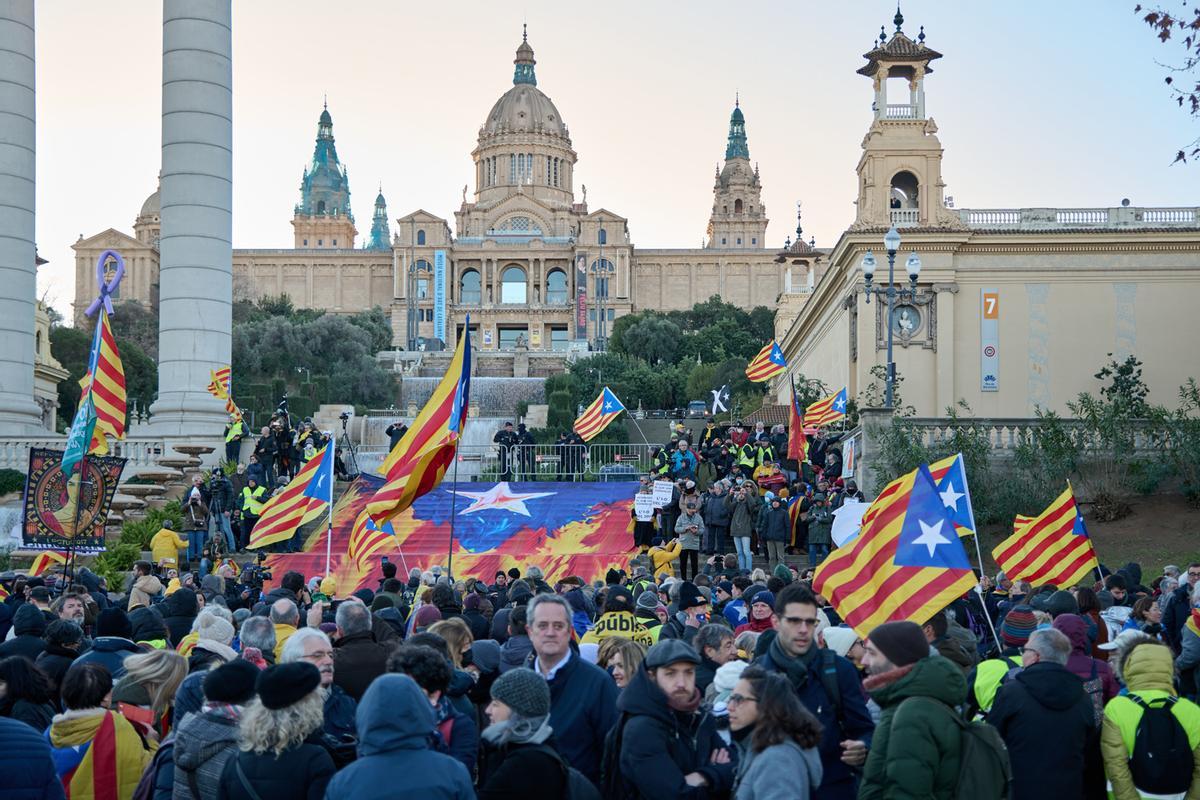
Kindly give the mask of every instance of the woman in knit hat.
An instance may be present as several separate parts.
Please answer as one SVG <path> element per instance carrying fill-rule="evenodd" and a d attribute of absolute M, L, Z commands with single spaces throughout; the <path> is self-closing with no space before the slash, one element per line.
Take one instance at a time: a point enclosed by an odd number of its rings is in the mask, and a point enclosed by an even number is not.
<path fill-rule="evenodd" d="M 750 611 L 749 620 L 735 629 L 735 635 L 748 631 L 759 633 L 768 630 L 773 630 L 775 596 L 771 591 L 763 590 L 753 595 L 750 601 Z"/>
<path fill-rule="evenodd" d="M 497 800 L 519 796 L 529 800 L 557 800 L 565 795 L 565 779 L 560 756 L 548 742 L 553 732 L 549 724 L 550 694 L 547 682 L 532 669 L 518 668 L 504 673 L 491 686 L 491 702 L 485 709 L 491 723 L 481 734 L 483 746 L 479 774 L 479 800 Z"/>
<path fill-rule="evenodd" d="M 239 753 L 228 761 L 222 773 L 219 796 L 228 800 L 258 800 L 262 798 L 321 798 L 336 768 L 328 752 L 318 743 L 323 721 L 323 697 L 320 691 L 320 671 L 306 661 L 271 666 L 260 673 L 256 683 L 258 698 L 248 704 L 239 722 Z"/>

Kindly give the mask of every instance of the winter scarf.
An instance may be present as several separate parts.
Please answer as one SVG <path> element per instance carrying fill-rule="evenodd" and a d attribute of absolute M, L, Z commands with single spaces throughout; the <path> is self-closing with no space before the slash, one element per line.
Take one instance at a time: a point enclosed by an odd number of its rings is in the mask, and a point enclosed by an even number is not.
<path fill-rule="evenodd" d="M 807 683 L 809 675 L 809 668 L 819 649 L 814 642 L 807 652 L 796 658 L 791 657 L 782 648 L 779 642 L 779 637 L 774 637 L 769 646 L 769 653 L 773 662 L 785 673 L 790 683 L 798 690 Z"/>

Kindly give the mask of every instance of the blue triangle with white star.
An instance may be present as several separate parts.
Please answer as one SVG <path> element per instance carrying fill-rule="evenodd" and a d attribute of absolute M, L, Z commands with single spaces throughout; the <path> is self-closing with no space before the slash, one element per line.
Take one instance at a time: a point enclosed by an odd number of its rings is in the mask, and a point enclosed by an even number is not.
<path fill-rule="evenodd" d="M 938 492 L 937 487 L 927 467 L 923 465 L 918 469 L 909 499 L 897 545 L 894 563 L 899 566 L 930 567 L 953 569 L 970 569 L 970 561 L 957 535 L 953 521 Z"/>
<path fill-rule="evenodd" d="M 937 485 L 938 492 L 952 520 L 962 535 L 975 532 L 976 526 L 963 458 L 960 452 Z"/>

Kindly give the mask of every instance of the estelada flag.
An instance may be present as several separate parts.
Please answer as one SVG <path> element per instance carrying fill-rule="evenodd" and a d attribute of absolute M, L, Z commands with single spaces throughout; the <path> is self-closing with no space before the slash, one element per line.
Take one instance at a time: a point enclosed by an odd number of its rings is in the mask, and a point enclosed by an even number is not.
<path fill-rule="evenodd" d="M 607 427 L 621 412 L 625 411 L 625 407 L 612 391 L 606 386 L 597 397 L 574 422 L 573 429 L 585 442 L 590 441 Z"/>
<path fill-rule="evenodd" d="M 794 384 L 791 388 L 791 402 L 789 406 L 788 441 L 787 455 L 789 459 L 794 459 L 800 462 L 807 461 L 808 442 L 804 432 L 804 414 L 799 405 L 799 401 Z"/>
<path fill-rule="evenodd" d="M 388 521 L 379 526 L 371 519 L 367 511 L 363 511 L 356 519 L 351 532 L 348 548 L 348 555 L 352 561 L 359 565 L 365 564 L 369 558 L 390 545 L 396 547 L 398 543 L 392 523 Z"/>
<path fill-rule="evenodd" d="M 773 341 L 763 347 L 755 357 L 749 363 L 746 368 L 745 373 L 748 379 L 754 382 L 765 382 L 787 370 L 787 363 L 782 350 L 777 342 Z"/>
<path fill-rule="evenodd" d="M 377 526 L 393 518 L 411 506 L 416 499 L 437 487 L 456 454 L 458 444 L 464 432 L 468 413 L 471 364 L 469 315 L 461 338 L 445 374 L 430 398 L 404 436 L 390 451 L 379 471 L 387 479 L 368 503 L 367 510 Z"/>
<path fill-rule="evenodd" d="M 1040 514 L 1015 531 L 992 551 L 996 563 L 1011 581 L 1024 580 L 1036 586 L 1051 584 L 1065 588 L 1075 586 L 1098 566 L 1098 559 L 1073 495 L 1072 488 L 1068 485 L 1067 489 Z"/>
<path fill-rule="evenodd" d="M 805 411 L 803 416 L 806 423 L 816 427 L 823 427 L 844 418 L 848 401 L 847 389 L 843 387 L 840 391 L 810 405 Z"/>
<path fill-rule="evenodd" d="M 247 547 L 251 549 L 290 539 L 312 509 L 324 510 L 332 499 L 333 482 L 331 441 L 315 454 L 304 466 L 293 480 L 278 494 L 272 497 L 265 503 L 259 520 L 253 529 Z"/>
<path fill-rule="evenodd" d="M 815 571 L 813 589 L 828 598 L 845 622 L 863 637 L 877 626 L 887 621 L 910 620 L 921 624 L 971 588 L 976 580 L 970 563 L 927 465 L 890 483 L 864 515 L 861 533 L 848 544 L 834 551 Z"/>

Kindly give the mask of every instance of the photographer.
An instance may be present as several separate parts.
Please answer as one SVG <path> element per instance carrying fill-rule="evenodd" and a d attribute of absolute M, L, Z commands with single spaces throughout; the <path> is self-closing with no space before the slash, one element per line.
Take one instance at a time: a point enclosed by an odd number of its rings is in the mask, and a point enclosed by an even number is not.
<path fill-rule="evenodd" d="M 234 503 L 234 496 L 232 484 L 219 467 L 213 467 L 209 483 L 209 491 L 210 497 L 209 510 L 217 532 L 223 535 L 227 553 L 233 553 L 237 551 L 237 542 L 232 530 L 232 514 Z"/>
<path fill-rule="evenodd" d="M 210 512 L 199 486 L 195 486 L 185 497 L 182 512 L 184 527 L 188 539 L 187 558 L 190 568 L 197 569 L 207 541 Z"/>
<path fill-rule="evenodd" d="M 685 581 L 689 580 L 688 564 L 691 563 L 691 577 L 694 578 L 699 573 L 699 552 L 701 541 L 705 531 L 705 524 L 699 512 L 699 503 L 698 499 L 686 501 L 684 508 L 684 513 L 680 515 L 675 525 L 675 531 L 678 536 L 681 547 L 680 568 L 681 577 Z"/>
<path fill-rule="evenodd" d="M 730 533 L 737 555 L 739 569 L 747 571 L 752 570 L 751 539 L 759 506 L 757 488 L 744 480 L 727 495 L 725 501 L 730 511 Z"/>
<path fill-rule="evenodd" d="M 261 435 L 256 442 L 254 450 L 250 458 L 251 462 L 257 462 L 264 471 L 262 483 L 269 486 L 274 483 L 274 464 L 276 456 L 276 441 L 273 431 L 268 425 L 261 429 Z"/>
<path fill-rule="evenodd" d="M 408 431 L 408 426 L 401 421 L 397 420 L 389 425 L 386 429 L 385 433 L 389 439 L 389 450 L 394 449 L 400 442 Z"/>

